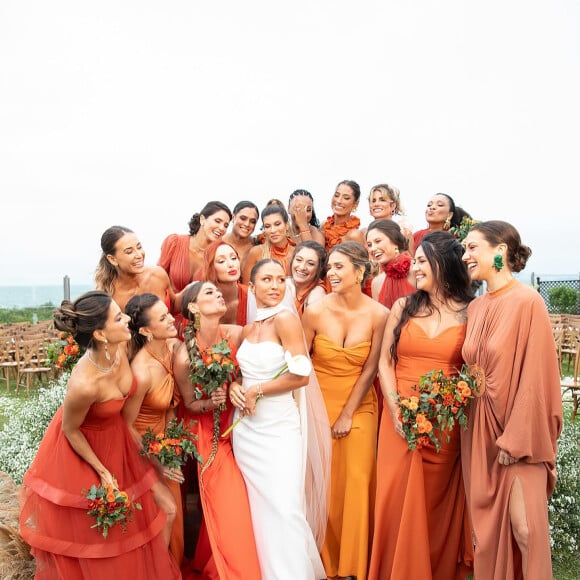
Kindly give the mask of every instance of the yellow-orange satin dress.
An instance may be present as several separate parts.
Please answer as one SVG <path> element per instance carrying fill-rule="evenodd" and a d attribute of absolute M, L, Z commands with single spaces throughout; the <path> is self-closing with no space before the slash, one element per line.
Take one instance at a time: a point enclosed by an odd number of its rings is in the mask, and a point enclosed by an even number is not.
<path fill-rule="evenodd" d="M 345 438 L 332 440 L 331 492 L 327 530 L 322 552 L 322 558 L 327 577 L 356 575 L 357 580 L 366 580 L 372 532 L 376 473 L 377 401 L 375 389 L 371 386 L 360 406 L 353 416 L 351 432 Z M 323 334 L 317 334 L 314 339 L 312 361 L 324 399 L 331 427 L 336 422 L 354 386 L 369 355 L 371 343 L 366 341 L 352 347 L 345 348 L 336 344 Z"/>
<path fill-rule="evenodd" d="M 406 441 L 396 433 L 390 412 L 382 412 L 378 446 L 375 522 L 369 577 L 373 580 L 393 579 L 450 580 L 465 578 L 472 572 L 473 557 L 461 467 L 459 424 L 450 434 L 449 443 L 444 438 L 439 454 L 432 444 L 410 451 Z M 418 385 L 420 376 L 432 370 L 441 370 L 446 374 L 455 374 L 462 364 L 461 350 L 465 335 L 466 325 L 454 326 L 446 329 L 433 338 L 429 338 L 418 324 L 412 319 L 402 327 L 397 349 L 398 359 L 396 368 L 397 390 L 400 395 L 407 397 L 415 393 L 413 386 Z"/>
<path fill-rule="evenodd" d="M 134 426 L 142 436 L 149 427 L 154 433 L 164 433 L 166 425 L 166 414 L 169 409 L 175 407 L 178 401 L 177 394 L 174 385 L 174 379 L 170 356 L 167 362 L 158 357 L 150 350 L 145 347 L 149 353 L 165 368 L 167 374 L 162 382 L 149 392 L 144 398 L 136 420 Z M 177 510 L 171 533 L 169 548 L 178 565 L 182 563 L 184 552 L 184 534 L 181 489 L 177 482 L 164 478 L 164 484 L 168 486 L 176 502 Z"/>

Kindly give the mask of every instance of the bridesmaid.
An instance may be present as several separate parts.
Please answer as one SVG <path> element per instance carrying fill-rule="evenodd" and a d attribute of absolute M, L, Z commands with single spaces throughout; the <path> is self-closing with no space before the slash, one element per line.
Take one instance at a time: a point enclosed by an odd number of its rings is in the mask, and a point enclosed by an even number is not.
<path fill-rule="evenodd" d="M 296 310 L 301 318 L 306 308 L 326 295 L 325 283 L 327 258 L 326 253 L 323 246 L 314 240 L 307 240 L 298 244 L 294 250 L 291 262 L 291 276 L 287 282 L 293 286 Z"/>
<path fill-rule="evenodd" d="M 181 342 L 177 337 L 177 330 L 174 317 L 170 314 L 165 304 L 155 295 L 147 293 L 132 298 L 127 304 L 126 312 L 131 318 L 129 325 L 132 332 L 131 349 L 131 369 L 137 381 L 137 389 L 135 395 L 127 401 L 123 409 L 123 414 L 128 424 L 135 430 L 137 442 L 141 445 L 141 439 L 149 427 L 155 433 L 163 433 L 169 421 L 175 417 L 175 407 L 178 401 L 174 390 L 173 360 Z M 184 552 L 184 537 L 182 504 L 180 483 L 184 480 L 180 469 L 159 468 L 164 481 L 155 486 L 161 501 L 167 496 L 168 487 L 175 505 L 171 511 L 173 522 L 167 529 L 167 536 L 170 550 L 178 565 L 182 563 Z"/>
<path fill-rule="evenodd" d="M 312 194 L 306 190 L 300 189 L 290 193 L 288 204 L 288 213 L 290 217 L 290 230 L 292 238 L 296 243 L 309 240 L 315 241 L 324 246 L 324 236 L 320 230 L 320 224 L 315 212 Z"/>
<path fill-rule="evenodd" d="M 409 451 L 393 394 L 410 397 L 421 376 L 430 371 L 441 370 L 446 374 L 453 374 L 462 364 L 461 349 L 465 335 L 467 306 L 472 298 L 470 282 L 461 258 L 462 248 L 450 233 L 434 232 L 424 237 L 417 249 L 413 269 L 417 282 L 417 292 L 395 301 L 385 330 L 379 369 L 380 382 L 386 406 L 381 418 L 378 447 L 375 525 L 369 574 L 369 580 L 418 578 L 440 580 L 467 578 L 470 574 L 473 557 L 462 477 L 460 457 L 459 424 L 449 434 L 449 442 L 442 435 L 442 446 L 438 453 L 432 443 Z"/>
<path fill-rule="evenodd" d="M 332 448 L 331 491 L 329 516 L 322 558 L 327 576 L 331 578 L 353 576 L 360 580 L 366 580 L 371 538 L 372 539 L 376 468 L 377 398 L 372 383 L 377 371 L 382 336 L 389 310 L 361 292 L 362 287 L 372 268 L 366 248 L 359 243 L 350 241 L 332 247 L 328 259 L 328 280 L 333 292 L 308 307 L 302 318 L 307 344 L 312 346 L 312 360 L 325 402 L 333 437 Z"/>
<path fill-rule="evenodd" d="M 203 459 L 203 465 L 196 462 L 203 519 L 195 554 L 190 572 L 184 570 L 184 579 L 197 578 L 197 572 L 204 578 L 217 578 L 224 580 L 260 579 L 260 571 L 252 527 L 249 504 L 245 484 L 233 455 L 231 438 L 219 436 L 230 426 L 232 408 L 226 396 L 227 385 L 214 391 L 210 397 L 204 394 L 201 399 L 196 399 L 190 379 L 190 361 L 200 356 L 201 350 L 226 339 L 234 356 L 241 337 L 241 327 L 219 322 L 227 310 L 223 295 L 212 282 L 199 281 L 188 286 L 184 293 L 182 313 L 188 324 L 185 330 L 186 343 L 182 344 L 177 354 L 174 367 L 175 375 L 185 407 L 190 415 L 197 421 L 198 449 Z M 221 403 L 228 407 L 223 412 L 219 410 Z"/>
<path fill-rule="evenodd" d="M 109 293 L 123 311 L 127 303 L 132 296 L 146 292 L 153 293 L 166 303 L 169 309 L 178 308 L 178 300 L 166 272 L 160 266 L 148 266 L 144 264 L 145 252 L 138 237 L 131 229 L 121 226 L 113 226 L 104 231 L 101 237 L 101 253 L 95 274 L 96 289 Z"/>
<path fill-rule="evenodd" d="M 134 394 L 136 386 L 126 354 L 126 344 L 131 337 L 128 325 L 129 318 L 106 292 L 92 291 L 82 295 L 73 302 L 66 300 L 55 311 L 55 327 L 72 334 L 79 345 L 86 347 L 86 351 L 71 372 L 64 401 L 47 428 L 34 460 L 24 476 L 21 493 L 20 534 L 31 547 L 36 561 L 36 579 L 43 580 L 58 578 L 74 579 L 87 578 L 176 579 L 182 577 L 167 548 L 162 532 L 168 518 L 156 504 L 152 490 L 158 479 L 150 462 L 140 454 L 128 427 L 121 414 L 123 406 Z M 105 539 L 100 530 L 90 527 L 95 522 L 87 514 L 87 501 L 82 491 L 102 484 L 116 487 L 142 506 L 142 510 L 135 510 L 125 532 L 120 525 L 111 526 Z"/>
<path fill-rule="evenodd" d="M 261 217 L 265 240 L 264 244 L 256 246 L 249 251 L 244 267 L 242 275 L 242 279 L 246 284 L 250 279 L 251 271 L 254 265 L 262 259 L 271 258 L 276 259 L 283 265 L 286 275 L 289 275 L 292 252 L 296 244 L 288 235 L 289 222 L 289 218 L 288 214 L 283 206 L 278 204 L 277 200 L 271 200 L 267 206 L 262 210 Z"/>
<path fill-rule="evenodd" d="M 221 320 L 222 324 L 236 324 L 242 326 L 246 324 L 247 315 L 248 290 L 246 285 L 240 282 L 241 272 L 241 267 L 238 253 L 234 246 L 226 242 L 217 240 L 208 246 L 204 256 L 203 279 L 214 283 L 223 296 L 227 306 L 227 310 Z"/>
<path fill-rule="evenodd" d="M 458 226 L 461 220 L 456 210 L 455 202 L 452 197 L 444 193 L 437 193 L 429 199 L 425 212 L 425 217 L 428 227 L 424 229 L 416 231 L 413 235 L 414 241 L 414 247 L 417 248 L 423 237 L 428 233 L 434 231 L 448 231 L 451 227 Z"/>
<path fill-rule="evenodd" d="M 258 208 L 253 202 L 244 200 L 237 203 L 234 208 L 231 224 L 231 231 L 221 238 L 237 251 L 242 268 L 249 251 L 256 243 L 253 236 L 259 217 L 259 212 Z"/>
<path fill-rule="evenodd" d="M 331 203 L 332 215 L 328 217 L 322 227 L 325 240 L 325 248 L 328 252 L 332 247 L 345 241 L 357 241 L 364 245 L 364 234 L 359 230 L 360 220 L 357 216 L 351 214 L 357 209 L 361 194 L 360 187 L 357 182 L 350 180 L 344 180 L 339 183 L 332 198 Z"/>

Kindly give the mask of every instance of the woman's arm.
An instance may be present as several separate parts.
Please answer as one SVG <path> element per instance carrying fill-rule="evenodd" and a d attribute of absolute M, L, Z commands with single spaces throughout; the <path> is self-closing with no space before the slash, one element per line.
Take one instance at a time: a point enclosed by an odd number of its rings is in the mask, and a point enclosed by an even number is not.
<path fill-rule="evenodd" d="M 398 393 L 395 370 L 395 364 L 391 354 L 391 347 L 394 341 L 394 331 L 400 320 L 405 300 L 401 298 L 394 303 L 386 325 L 382 341 L 382 348 L 379 361 L 378 372 L 382 393 L 396 431 L 399 435 L 404 436 L 402 428 L 401 422 L 398 416 L 398 408 L 394 395 Z"/>
<path fill-rule="evenodd" d="M 79 380 L 69 382 L 63 405 L 62 431 L 76 453 L 94 469 L 103 484 L 117 485 L 114 476 L 102 463 L 86 439 L 80 428 L 92 404 L 97 401 L 98 390 L 93 381 L 83 382 Z"/>
<path fill-rule="evenodd" d="M 134 438 L 141 447 L 141 437 L 134 425 L 140 411 L 144 399 L 151 388 L 151 376 L 149 370 L 134 360 L 131 365 L 131 369 L 137 383 L 137 389 L 133 396 L 128 398 L 125 403 L 122 410 L 122 414 Z"/>
<path fill-rule="evenodd" d="M 362 370 L 341 413 L 332 428 L 333 437 L 338 438 L 348 435 L 352 426 L 352 418 L 370 389 L 377 372 L 378 363 L 381 350 L 381 344 L 386 322 L 389 315 L 389 310 L 381 305 L 377 304 L 373 304 L 374 308 L 371 314 L 374 322 L 371 338 L 371 347 L 367 359 L 362 368 Z"/>

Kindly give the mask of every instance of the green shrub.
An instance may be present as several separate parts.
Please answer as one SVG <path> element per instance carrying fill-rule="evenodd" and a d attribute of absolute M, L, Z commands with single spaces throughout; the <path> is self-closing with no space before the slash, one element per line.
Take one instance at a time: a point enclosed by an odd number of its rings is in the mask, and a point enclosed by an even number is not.
<path fill-rule="evenodd" d="M 556 466 L 558 478 L 555 490 L 549 501 L 550 531 L 551 543 L 554 561 L 563 560 L 573 554 L 578 554 L 580 537 L 580 422 L 576 423 L 565 419 L 563 430 L 558 443 L 558 452 Z"/>
<path fill-rule="evenodd" d="M 3 413 L 9 418 L 0 432 L 0 470 L 10 475 L 15 482 L 22 483 L 22 478 L 35 456 L 45 431 L 64 398 L 69 373 L 64 372 L 58 380 L 38 390 L 25 405 L 19 405 L 22 402 L 15 398 L 11 399 L 7 397 L 3 399 L 4 406 Z"/>
<path fill-rule="evenodd" d="M 565 313 L 572 314 L 576 312 L 578 304 L 579 295 L 578 291 L 565 285 L 561 285 L 549 289 L 548 293 L 548 297 L 550 305 L 550 310 L 555 313 Z"/>
<path fill-rule="evenodd" d="M 55 306 L 49 303 L 35 307 L 17 308 L 0 308 L 0 323 L 31 322 L 31 323 L 36 319 L 40 321 L 48 320 L 52 320 L 54 314 Z"/>

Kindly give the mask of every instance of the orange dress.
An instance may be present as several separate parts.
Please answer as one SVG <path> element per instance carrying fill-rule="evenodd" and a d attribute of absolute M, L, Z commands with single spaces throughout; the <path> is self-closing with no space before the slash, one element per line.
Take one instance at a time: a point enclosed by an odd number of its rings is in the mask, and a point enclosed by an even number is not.
<path fill-rule="evenodd" d="M 450 434 L 449 443 L 444 438 L 439 454 L 432 444 L 410 451 L 406 441 L 395 432 L 390 412 L 383 412 L 379 431 L 375 525 L 369 576 L 373 580 L 394 579 L 406 580 L 412 578 L 446 580 L 465 578 L 470 574 L 473 557 L 461 469 L 459 424 Z M 465 334 L 466 325 L 452 326 L 431 339 L 412 318 L 402 329 L 398 347 L 398 362 L 396 368 L 397 392 L 404 397 L 414 394 L 413 386 L 418 384 L 420 376 L 432 370 L 440 370 L 449 375 L 462 365 L 461 350 Z"/>
<path fill-rule="evenodd" d="M 145 347 L 151 355 L 164 367 L 168 374 L 160 384 L 145 396 L 134 424 L 135 428 L 142 436 L 149 427 L 155 434 L 165 432 L 167 410 L 176 406 L 174 395 L 174 378 L 171 366 L 166 366 L 166 362 L 159 358 L 149 349 Z M 177 512 L 172 529 L 169 548 L 177 563 L 181 565 L 184 553 L 184 535 L 182 501 L 182 497 L 180 484 L 164 478 L 164 482 L 169 488 L 176 502 Z"/>
<path fill-rule="evenodd" d="M 509 512 L 509 500 L 513 482 L 519 478 L 522 484 L 529 537 L 526 580 L 538 580 L 552 577 L 547 501 L 554 487 L 556 476 L 555 465 L 557 442 L 562 426 L 562 407 L 559 370 L 551 327 L 544 302 L 537 291 L 515 280 L 495 292 L 489 292 L 471 302 L 468 309 L 468 329 L 463 351 L 466 362 L 479 366 L 485 376 L 485 392 L 470 404 L 468 429 L 462 432 L 462 456 L 465 482 L 475 545 L 475 578 L 509 580 L 523 577 L 520 551 L 514 539 Z M 500 447 L 519 460 L 507 467 L 497 462 Z"/>
<path fill-rule="evenodd" d="M 197 421 L 196 432 L 198 436 L 197 447 L 203 459 L 203 466 L 197 462 L 200 498 L 203 518 L 194 558 L 183 575 L 188 580 L 200 577 L 204 580 L 216 579 L 225 580 L 259 580 L 261 576 L 259 563 L 254 538 L 249 503 L 245 483 L 234 457 L 231 440 L 231 432 L 225 439 L 220 436 L 232 423 L 233 408 L 228 398 L 226 410 L 189 416 Z M 212 451 L 214 436 L 214 419 L 216 415 L 219 422 L 219 429 L 214 455 Z M 230 344 L 233 359 L 237 350 Z"/>
<path fill-rule="evenodd" d="M 372 536 L 376 470 L 377 404 L 375 389 L 371 387 L 353 418 L 351 432 L 342 439 L 332 439 L 332 457 L 329 516 L 325 540 L 322 550 L 322 558 L 326 573 L 329 577 L 354 575 L 359 580 L 366 580 L 370 543 Z M 368 341 L 352 347 L 344 348 L 337 345 L 324 335 L 318 334 L 314 339 L 312 362 L 324 398 L 330 425 L 336 422 L 368 357 L 371 345 Z"/>
<path fill-rule="evenodd" d="M 83 494 L 94 484 L 101 484 L 93 468 L 76 453 L 62 431 L 62 407 L 58 410 L 47 429 L 34 460 L 24 476 L 21 501 L 20 530 L 22 536 L 31 546 L 36 562 L 36 579 L 51 580 L 56 578 L 101 580 L 105 578 L 130 578 L 134 580 L 147 580 L 151 578 L 175 579 L 182 577 L 163 540 L 162 531 L 166 516 L 156 505 L 151 488 L 159 480 L 151 463 L 141 455 L 121 413 L 125 397 L 92 404 L 80 429 L 97 456 L 116 478 L 121 489 L 142 506 L 142 510 L 133 512 L 133 521 L 128 523 L 125 534 L 118 525 L 111 528 L 106 539 L 97 528 L 91 528 L 95 520 L 87 514 L 87 501 Z M 128 397 L 133 394 L 136 387 L 135 381 Z"/>

